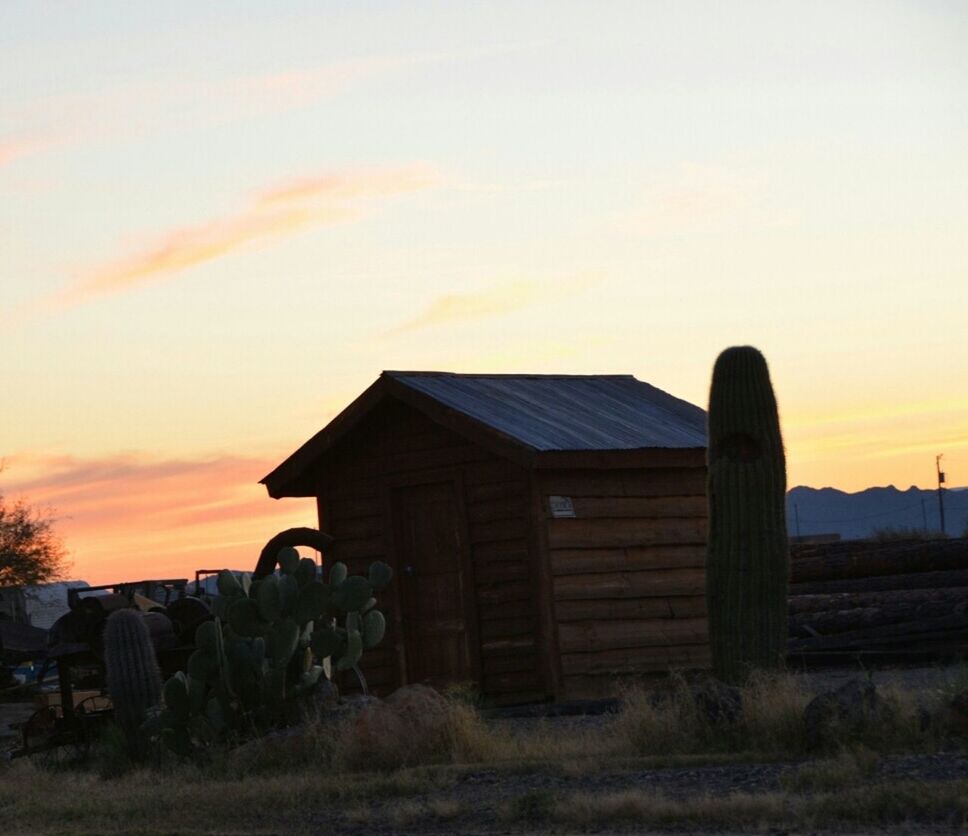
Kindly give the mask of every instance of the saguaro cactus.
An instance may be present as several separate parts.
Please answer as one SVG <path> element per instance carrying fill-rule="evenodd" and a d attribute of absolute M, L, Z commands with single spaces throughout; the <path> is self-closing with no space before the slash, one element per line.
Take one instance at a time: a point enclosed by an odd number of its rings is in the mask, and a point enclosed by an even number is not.
<path fill-rule="evenodd" d="M 104 651 L 107 687 L 113 702 L 115 720 L 122 729 L 128 742 L 130 752 L 135 755 L 139 750 L 139 731 L 148 709 L 160 702 L 161 690 L 161 677 L 148 629 L 140 612 L 133 609 L 121 609 L 111 614 L 106 623 L 104 637 Z"/>
<path fill-rule="evenodd" d="M 720 680 L 739 683 L 755 668 L 775 668 L 781 661 L 786 641 L 789 565 L 785 507 L 786 476 L 784 452 L 775 398 L 766 362 L 759 350 L 744 346 L 730 348 L 721 353 L 714 366 L 708 410 L 708 467 L 709 535 L 706 566 L 706 589 L 713 668 Z"/>

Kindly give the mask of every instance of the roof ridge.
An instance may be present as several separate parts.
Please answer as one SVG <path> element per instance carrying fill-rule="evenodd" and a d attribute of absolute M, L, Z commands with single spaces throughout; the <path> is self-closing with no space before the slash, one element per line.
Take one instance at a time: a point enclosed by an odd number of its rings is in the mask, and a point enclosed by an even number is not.
<path fill-rule="evenodd" d="M 384 370 L 380 375 L 393 376 L 427 376 L 473 378 L 526 378 L 549 379 L 587 379 L 591 378 L 626 379 L 636 379 L 633 374 L 628 373 L 622 374 L 575 374 L 553 373 L 469 373 L 430 371 Z"/>

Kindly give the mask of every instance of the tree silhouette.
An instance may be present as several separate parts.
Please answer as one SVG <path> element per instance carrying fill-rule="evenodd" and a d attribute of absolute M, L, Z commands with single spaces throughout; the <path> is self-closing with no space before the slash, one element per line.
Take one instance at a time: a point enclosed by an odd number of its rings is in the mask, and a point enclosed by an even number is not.
<path fill-rule="evenodd" d="M 21 500 L 9 505 L 0 493 L 0 587 L 30 585 L 60 580 L 68 569 L 67 552 L 61 540 L 54 530 L 54 520 L 48 511 L 41 511 L 30 506 Z"/>

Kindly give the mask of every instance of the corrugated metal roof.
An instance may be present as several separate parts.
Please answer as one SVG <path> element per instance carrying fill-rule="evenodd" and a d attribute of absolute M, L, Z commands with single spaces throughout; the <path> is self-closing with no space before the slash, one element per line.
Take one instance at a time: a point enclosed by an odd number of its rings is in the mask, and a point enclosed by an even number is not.
<path fill-rule="evenodd" d="M 538 451 L 621 450 L 647 448 L 701 448 L 706 446 L 706 419 L 704 410 L 629 375 L 487 375 L 388 371 L 385 375 Z"/>

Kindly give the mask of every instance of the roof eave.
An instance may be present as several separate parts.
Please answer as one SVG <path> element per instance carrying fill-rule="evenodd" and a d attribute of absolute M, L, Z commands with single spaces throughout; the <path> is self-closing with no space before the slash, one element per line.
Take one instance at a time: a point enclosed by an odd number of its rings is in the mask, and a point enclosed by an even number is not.
<path fill-rule="evenodd" d="M 270 497 L 277 499 L 287 497 L 302 497 L 315 495 L 312 486 L 300 483 L 309 467 L 361 421 L 384 397 L 385 381 L 381 376 L 322 429 L 314 435 L 268 474 L 259 481 L 266 486 Z"/>
<path fill-rule="evenodd" d="M 412 407 L 437 423 L 495 454 L 511 460 L 524 467 L 530 467 L 536 451 L 531 447 L 469 416 L 409 387 L 384 372 L 378 379 L 328 424 L 300 447 L 259 482 L 265 486 L 271 498 L 315 496 L 316 486 L 306 480 L 306 472 L 347 434 L 374 408 L 387 397 L 392 397 Z"/>

